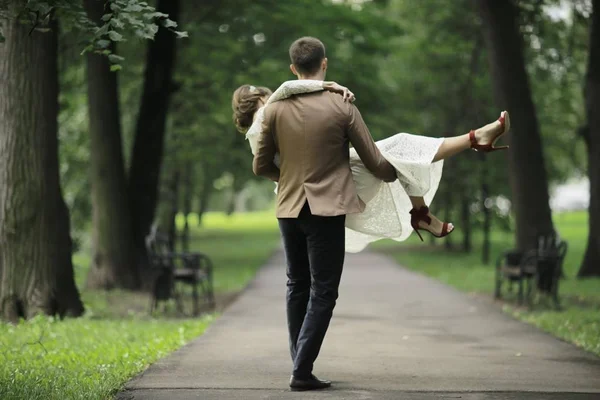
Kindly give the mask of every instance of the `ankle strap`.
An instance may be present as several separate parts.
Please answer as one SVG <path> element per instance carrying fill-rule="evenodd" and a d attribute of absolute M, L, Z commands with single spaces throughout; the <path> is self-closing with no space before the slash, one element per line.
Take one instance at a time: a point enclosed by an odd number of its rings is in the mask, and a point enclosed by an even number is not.
<path fill-rule="evenodd" d="M 427 223 L 427 224 L 431 224 L 431 219 L 428 215 L 429 213 L 429 209 L 427 206 L 423 206 L 418 209 L 413 208 L 410 212 L 411 216 L 412 214 L 415 219 L 421 220 Z"/>
<path fill-rule="evenodd" d="M 473 148 L 477 147 L 478 143 L 476 139 L 474 130 L 471 130 L 469 133 L 469 139 L 471 143 L 471 148 Z"/>

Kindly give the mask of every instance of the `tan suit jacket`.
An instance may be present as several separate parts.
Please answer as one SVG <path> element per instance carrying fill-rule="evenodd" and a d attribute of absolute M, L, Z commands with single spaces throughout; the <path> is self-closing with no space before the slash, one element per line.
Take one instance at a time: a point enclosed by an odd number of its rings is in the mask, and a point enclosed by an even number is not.
<path fill-rule="evenodd" d="M 278 183 L 277 205 L 276 214 L 277 218 L 297 218 L 307 200 L 312 214 L 320 216 L 335 216 L 363 212 L 365 205 L 357 195 L 349 163 L 349 143 L 353 145 L 367 169 L 377 177 L 387 182 L 396 180 L 396 172 L 393 166 L 385 160 L 376 146 L 368 129 L 358 109 L 352 104 L 343 101 L 342 96 L 326 91 L 297 95 L 284 100 L 272 103 L 266 107 L 263 130 L 253 162 L 253 170 L 256 175 L 266 177 Z M 280 169 L 275 165 L 273 160 L 276 153 L 280 154 Z"/>

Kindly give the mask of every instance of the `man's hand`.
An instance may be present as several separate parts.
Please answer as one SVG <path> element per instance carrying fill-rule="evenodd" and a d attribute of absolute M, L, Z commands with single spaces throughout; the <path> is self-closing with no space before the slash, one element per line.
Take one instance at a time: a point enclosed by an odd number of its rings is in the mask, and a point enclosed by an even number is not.
<path fill-rule="evenodd" d="M 331 81 L 323 81 L 323 88 L 328 91 L 335 93 L 342 94 L 344 102 L 354 102 L 356 98 L 354 94 L 347 88 L 335 82 Z"/>

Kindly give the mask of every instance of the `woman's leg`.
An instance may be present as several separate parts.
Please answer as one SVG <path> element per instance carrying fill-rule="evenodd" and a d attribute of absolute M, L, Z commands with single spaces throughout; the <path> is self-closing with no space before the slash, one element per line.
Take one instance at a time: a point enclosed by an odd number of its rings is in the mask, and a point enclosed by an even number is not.
<path fill-rule="evenodd" d="M 438 150 L 433 160 L 433 162 L 439 161 L 450 157 L 470 148 L 471 144 L 468 133 L 458 136 L 446 138 Z M 503 129 L 500 121 L 495 121 L 476 130 L 475 131 L 475 138 L 479 144 L 489 144 L 498 133 L 498 131 Z"/>
<path fill-rule="evenodd" d="M 428 215 L 431 219 L 431 224 L 427 224 L 426 222 L 422 221 L 419 222 L 419 226 L 432 232 L 437 236 L 441 235 L 443 228 L 443 222 L 441 221 L 430 212 L 429 211 Z M 426 206 L 426 204 L 423 197 L 417 196 L 409 196 L 412 205 L 414 209 L 419 209 L 424 206 Z M 455 227 L 450 223 L 448 225 L 448 232 L 451 232 Z"/>
<path fill-rule="evenodd" d="M 436 162 L 441 160 L 446 159 L 459 153 L 470 148 L 471 144 L 469 138 L 469 134 L 463 134 L 465 135 L 455 136 L 456 137 L 445 138 L 434 158 L 432 162 Z"/>

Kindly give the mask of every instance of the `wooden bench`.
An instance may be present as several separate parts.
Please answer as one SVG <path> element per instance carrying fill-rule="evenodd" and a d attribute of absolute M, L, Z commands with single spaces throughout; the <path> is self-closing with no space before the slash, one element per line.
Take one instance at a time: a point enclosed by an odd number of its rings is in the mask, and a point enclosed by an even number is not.
<path fill-rule="evenodd" d="M 209 257 L 203 253 L 195 252 L 178 253 L 170 251 L 168 237 L 155 229 L 146 237 L 146 246 L 154 278 L 150 312 L 154 312 L 160 301 L 175 300 L 177 309 L 180 313 L 186 315 L 183 298 L 185 287 L 191 287 L 192 307 L 192 315 L 197 316 L 200 310 L 199 295 L 201 291 L 208 306 L 212 309 L 215 305 L 213 285 L 213 264 Z"/>
<path fill-rule="evenodd" d="M 534 246 L 528 251 L 509 250 L 499 256 L 496 263 L 496 277 L 495 298 L 500 299 L 502 295 L 502 287 L 504 282 L 508 282 L 510 293 L 514 284 L 518 283 L 518 304 L 522 305 L 525 299 L 531 306 L 534 289 L 551 296 L 556 307 L 560 307 L 558 292 L 559 283 L 562 275 L 562 265 L 568 248 L 568 244 L 555 235 L 538 236 Z"/>

